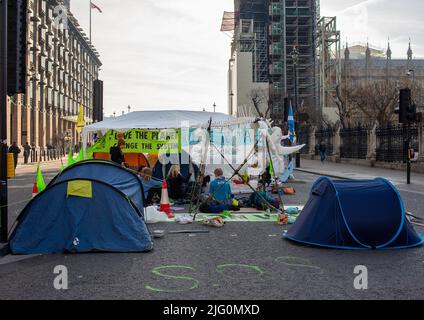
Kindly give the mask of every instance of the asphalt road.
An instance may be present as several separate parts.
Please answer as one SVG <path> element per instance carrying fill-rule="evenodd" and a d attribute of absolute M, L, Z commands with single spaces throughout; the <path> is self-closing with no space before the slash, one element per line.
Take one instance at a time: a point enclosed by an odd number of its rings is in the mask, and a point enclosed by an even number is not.
<path fill-rule="evenodd" d="M 211 230 L 209 234 L 187 235 L 169 235 L 155 241 L 155 249 L 151 253 L 139 254 L 79 254 L 38 256 L 14 262 L 8 257 L 0 260 L 0 299 L 144 299 L 153 300 L 162 299 L 177 300 L 220 299 L 229 300 L 246 299 L 250 300 L 263 299 L 271 300 L 292 299 L 424 299 L 424 248 L 410 250 L 357 252 L 321 249 L 300 246 L 282 239 L 280 235 L 284 228 L 274 223 L 249 223 L 227 223 L 223 229 L 210 229 L 198 225 L 182 226 L 174 224 L 154 224 L 151 229 L 177 230 L 190 228 Z M 285 202 L 289 205 L 297 205 L 306 203 L 310 186 L 317 177 L 311 174 L 297 173 L 298 182 L 293 184 L 297 191 L 297 196 L 285 196 Z M 423 205 L 424 201 L 420 190 L 402 191 L 407 209 L 424 218 Z M 10 198 L 18 201 L 24 196 L 30 196 L 33 177 L 25 176 L 11 183 Z M 354 267 L 361 264 L 368 268 L 369 284 L 368 290 L 359 291 L 354 289 Z M 58 264 L 68 268 L 69 290 L 55 290 L 53 283 L 56 276 L 53 271 Z"/>

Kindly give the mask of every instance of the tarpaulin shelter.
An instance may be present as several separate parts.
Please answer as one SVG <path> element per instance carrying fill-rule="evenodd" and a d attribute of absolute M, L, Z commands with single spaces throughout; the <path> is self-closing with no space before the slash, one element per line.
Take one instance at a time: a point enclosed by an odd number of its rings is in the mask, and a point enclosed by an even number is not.
<path fill-rule="evenodd" d="M 169 172 L 169 162 L 162 159 L 170 160 L 172 164 L 180 164 L 183 176 L 188 176 L 188 169 L 192 162 L 204 168 L 202 173 L 212 175 L 214 170 L 218 167 L 222 168 L 227 176 L 232 178 L 240 174 L 246 174 L 257 177 L 264 173 L 269 163 L 272 162 L 275 178 L 279 178 L 285 172 L 285 163 L 284 156 L 297 152 L 304 146 L 284 147 L 280 144 L 284 136 L 280 127 L 272 127 L 272 122 L 262 118 L 254 118 L 250 117 L 238 118 L 221 113 L 174 110 L 158 110 L 150 111 L 134 112 L 87 126 L 83 130 L 84 150 L 90 133 L 100 133 L 104 136 L 97 140 L 90 151 L 108 153 L 111 146 L 116 144 L 119 136 L 127 143 L 123 149 L 125 155 L 132 153 L 140 153 L 149 154 L 148 158 L 159 159 L 160 163 L 148 161 L 155 170 L 155 177 L 161 178 Z M 185 152 L 190 155 L 188 163 L 181 161 Z M 167 158 L 168 154 L 175 157 Z"/>
<path fill-rule="evenodd" d="M 124 150 L 126 162 L 132 167 L 148 164 L 152 167 L 157 163 L 151 159 L 157 159 L 158 151 L 163 144 L 173 142 L 177 145 L 177 149 L 173 153 L 181 153 L 180 128 L 194 128 L 206 126 L 211 118 L 214 126 L 234 121 L 234 117 L 221 113 L 175 110 L 158 110 L 156 111 L 145 111 L 133 112 L 119 117 L 113 118 L 86 126 L 83 130 L 83 141 L 84 149 L 86 149 L 89 133 L 100 133 L 104 135 L 101 142 L 104 146 L 100 152 L 95 152 L 95 158 L 109 159 L 109 149 L 116 140 L 117 132 L 125 134 L 124 140 L 128 143 Z M 167 137 L 162 140 L 157 137 L 158 133 L 166 133 L 167 129 L 169 133 L 176 132 L 175 139 L 171 140 Z M 150 154 L 147 158 L 141 154 Z"/>
<path fill-rule="evenodd" d="M 301 214 L 289 231 L 282 235 L 286 238 L 303 244 L 340 249 L 398 249 L 416 247 L 424 244 L 424 238 L 416 233 L 406 216 L 403 201 L 399 192 L 388 180 L 381 178 L 373 180 L 332 180 L 322 176 L 312 187 L 310 197 Z"/>
<path fill-rule="evenodd" d="M 13 254 L 44 254 L 68 252 L 90 252 L 94 251 L 117 252 L 144 252 L 152 249 L 153 243 L 141 213 L 132 201 L 122 192 L 116 188 L 103 182 L 92 179 L 72 179 L 61 181 L 49 186 L 46 190 L 29 202 L 18 218 L 18 223 L 10 238 L 10 249 Z"/>
<path fill-rule="evenodd" d="M 83 130 L 83 138 L 87 137 L 88 133 L 93 132 L 101 131 L 105 132 L 111 129 L 124 132 L 133 129 L 177 129 L 183 126 L 197 127 L 198 126 L 207 126 L 209 120 L 212 118 L 212 123 L 222 123 L 234 120 L 234 117 L 223 113 L 203 112 L 196 111 L 174 110 L 157 110 L 153 111 L 142 111 L 132 112 L 119 117 L 107 119 L 107 120 L 86 126 Z"/>
<path fill-rule="evenodd" d="M 145 196 L 142 183 L 137 174 L 118 165 L 110 161 L 98 160 L 86 160 L 77 163 L 64 169 L 63 171 L 53 178 L 49 185 L 52 185 L 70 179 L 93 179 L 104 182 L 118 189 L 131 199 L 140 211 L 143 212 L 144 208 L 144 202 Z"/>

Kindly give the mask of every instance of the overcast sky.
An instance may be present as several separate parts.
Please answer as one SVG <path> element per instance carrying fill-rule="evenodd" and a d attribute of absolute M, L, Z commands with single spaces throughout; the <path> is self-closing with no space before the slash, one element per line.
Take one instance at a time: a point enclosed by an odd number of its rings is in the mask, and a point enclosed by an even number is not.
<path fill-rule="evenodd" d="M 221 33 L 220 28 L 223 11 L 233 11 L 233 0 L 92 0 L 103 12 L 92 11 L 93 29 L 93 42 L 100 54 L 103 65 L 100 77 L 105 83 L 104 93 L 105 115 L 111 115 L 114 111 L 119 114 L 131 104 L 132 110 L 173 109 L 212 110 L 214 101 L 217 105 L 217 111 L 227 112 L 227 73 L 231 39 L 228 34 Z M 406 57 L 408 38 L 412 39 L 414 54 L 418 56 L 424 56 L 424 26 L 421 21 L 424 8 L 424 0 L 406 0 L 402 1 L 386 0 L 321 0 L 321 15 L 338 16 L 338 27 L 342 32 L 342 41 L 351 43 L 368 41 L 379 47 L 385 47 L 390 36 L 394 56 Z M 89 7 L 89 0 L 71 0 L 71 9 L 88 35 Z"/>

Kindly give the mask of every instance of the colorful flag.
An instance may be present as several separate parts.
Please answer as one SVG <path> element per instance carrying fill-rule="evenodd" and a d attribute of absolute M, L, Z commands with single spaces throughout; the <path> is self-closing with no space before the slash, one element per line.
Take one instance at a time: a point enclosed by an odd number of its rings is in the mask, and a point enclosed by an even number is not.
<path fill-rule="evenodd" d="M 81 135 L 82 130 L 85 126 L 85 122 L 84 113 L 83 105 L 81 103 L 80 105 L 78 117 L 76 129 L 79 135 Z"/>
<path fill-rule="evenodd" d="M 288 166 L 285 171 L 280 178 L 280 180 L 282 183 L 286 183 L 290 177 L 293 173 L 294 169 L 293 161 L 290 161 L 288 165 Z"/>
<path fill-rule="evenodd" d="M 101 14 L 102 12 L 102 11 L 98 6 L 91 2 L 90 1 L 91 5 L 91 9 L 95 9 L 99 11 Z"/>
<path fill-rule="evenodd" d="M 275 176 L 275 172 L 273 166 L 273 162 L 271 161 L 269 165 L 269 172 L 270 176 L 274 178 Z"/>
<path fill-rule="evenodd" d="M 295 123 L 294 118 L 293 109 L 291 101 L 290 102 L 288 116 L 289 133 L 289 137 L 292 144 L 294 145 L 295 141 Z"/>

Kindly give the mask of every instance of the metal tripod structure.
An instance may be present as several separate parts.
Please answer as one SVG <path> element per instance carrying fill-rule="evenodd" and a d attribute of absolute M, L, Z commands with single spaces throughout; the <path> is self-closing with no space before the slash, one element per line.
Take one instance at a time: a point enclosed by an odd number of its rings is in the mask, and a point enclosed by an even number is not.
<path fill-rule="evenodd" d="M 199 171 L 199 175 L 194 186 L 192 190 L 189 214 L 194 214 L 193 221 L 195 221 L 200 207 L 200 199 L 201 189 L 204 181 L 206 168 L 206 160 L 209 149 L 209 146 L 213 146 L 224 160 L 229 166 L 233 171 L 233 175 L 228 179 L 227 179 L 226 183 L 230 182 L 233 178 L 237 176 L 243 179 L 243 177 L 240 172 L 254 154 L 257 149 L 259 142 L 259 140 L 256 141 L 254 146 L 248 155 L 243 162 L 239 167 L 235 168 L 219 149 L 217 146 L 210 141 L 211 121 L 210 121 L 208 129 L 208 140 L 203 154 L 202 155 L 202 161 L 200 165 Z M 248 182 L 245 184 L 256 194 L 260 197 L 264 205 L 269 209 L 275 211 L 281 211 L 274 206 Z M 285 212 L 284 205 L 281 194 L 277 186 L 279 198 L 282 208 L 283 213 Z M 267 139 L 266 142 L 267 150 L 270 160 L 271 166 L 273 166 L 271 155 L 269 149 L 269 144 Z M 276 183 L 278 177 L 273 176 L 275 183 Z M 258 109 L 258 113 L 260 113 Z"/>
<path fill-rule="evenodd" d="M 200 197 L 205 176 L 207 159 L 209 147 L 211 142 L 210 139 L 212 120 L 211 118 L 208 125 L 207 134 L 207 138 L 204 151 L 202 155 L 201 162 L 199 169 L 199 174 L 192 189 L 191 196 L 190 206 L 189 211 L 190 214 L 194 213 L 194 217 L 193 221 L 195 221 L 197 213 L 199 212 L 200 204 Z"/>

